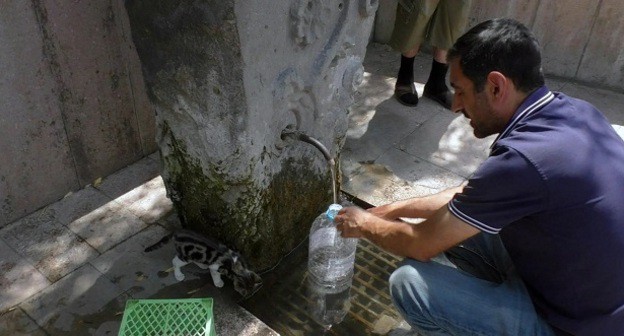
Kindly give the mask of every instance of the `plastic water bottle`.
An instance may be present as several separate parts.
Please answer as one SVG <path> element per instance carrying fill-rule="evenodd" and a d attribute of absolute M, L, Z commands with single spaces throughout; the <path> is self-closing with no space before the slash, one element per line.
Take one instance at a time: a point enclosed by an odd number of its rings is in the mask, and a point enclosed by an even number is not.
<path fill-rule="evenodd" d="M 340 323 L 346 315 L 350 307 L 350 288 L 352 283 L 355 255 L 358 240 L 354 238 L 342 238 L 337 230 L 333 219 L 342 207 L 338 204 L 331 204 L 326 212 L 316 218 L 310 230 L 309 244 L 307 293 L 310 304 L 308 309 L 314 319 L 328 329 L 334 324 Z"/>
<path fill-rule="evenodd" d="M 310 230 L 309 241 L 308 270 L 309 276 L 316 284 L 329 288 L 334 288 L 341 287 L 345 284 L 350 282 L 353 275 L 355 255 L 358 240 L 355 238 L 342 238 L 337 230 L 333 219 L 342 208 L 340 204 L 331 204 L 326 212 L 319 215 L 314 221 Z"/>
<path fill-rule="evenodd" d="M 333 288 L 329 288 L 316 284 L 312 279 L 308 277 L 307 285 L 308 309 L 309 315 L 327 330 L 331 329 L 331 326 L 342 322 L 350 309 L 350 296 L 351 280 L 341 286 Z"/>

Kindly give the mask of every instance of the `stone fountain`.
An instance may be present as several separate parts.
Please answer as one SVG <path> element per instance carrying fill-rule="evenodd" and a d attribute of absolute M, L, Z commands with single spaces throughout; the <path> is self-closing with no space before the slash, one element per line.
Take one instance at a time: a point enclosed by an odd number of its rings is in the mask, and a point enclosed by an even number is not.
<path fill-rule="evenodd" d="M 378 0 L 289 0 L 285 1 L 213 0 L 172 1 L 126 0 L 126 6 L 130 20 L 133 38 L 141 61 L 146 86 L 157 116 L 158 142 L 163 165 L 162 172 L 168 193 L 184 226 L 214 237 L 239 250 L 256 270 L 269 268 L 305 238 L 312 220 L 331 202 L 332 184 L 326 160 L 315 148 L 283 140 L 281 135 L 286 128 L 312 136 L 326 146 L 332 157 L 338 156 L 346 135 L 348 110 L 363 74 L 362 64 Z"/>

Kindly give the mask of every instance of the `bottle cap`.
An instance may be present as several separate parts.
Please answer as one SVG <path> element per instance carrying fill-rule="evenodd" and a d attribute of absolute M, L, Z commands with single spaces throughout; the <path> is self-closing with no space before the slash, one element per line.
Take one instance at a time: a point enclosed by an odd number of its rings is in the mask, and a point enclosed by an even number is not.
<path fill-rule="evenodd" d="M 326 216 L 332 221 L 334 220 L 334 218 L 342 208 L 343 207 L 339 204 L 331 204 L 326 212 Z"/>

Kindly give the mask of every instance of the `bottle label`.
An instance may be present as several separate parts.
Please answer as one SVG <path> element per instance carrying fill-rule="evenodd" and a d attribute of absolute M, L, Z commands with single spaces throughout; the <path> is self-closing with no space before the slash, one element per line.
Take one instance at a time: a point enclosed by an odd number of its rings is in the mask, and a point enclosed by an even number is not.
<path fill-rule="evenodd" d="M 319 229 L 313 233 L 310 237 L 310 244 L 309 242 L 310 251 L 313 251 L 317 249 L 329 246 L 333 246 L 337 231 L 333 226 L 328 228 L 323 228 Z"/>

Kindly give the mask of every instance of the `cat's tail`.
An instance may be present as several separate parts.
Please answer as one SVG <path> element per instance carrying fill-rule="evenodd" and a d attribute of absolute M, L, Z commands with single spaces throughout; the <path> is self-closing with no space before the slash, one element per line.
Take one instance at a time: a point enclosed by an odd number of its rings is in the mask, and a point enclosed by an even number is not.
<path fill-rule="evenodd" d="M 145 248 L 144 252 L 150 252 L 159 248 L 168 243 L 171 238 L 173 235 L 173 233 L 171 233 L 165 236 L 160 240 L 156 243 L 152 245 Z"/>

